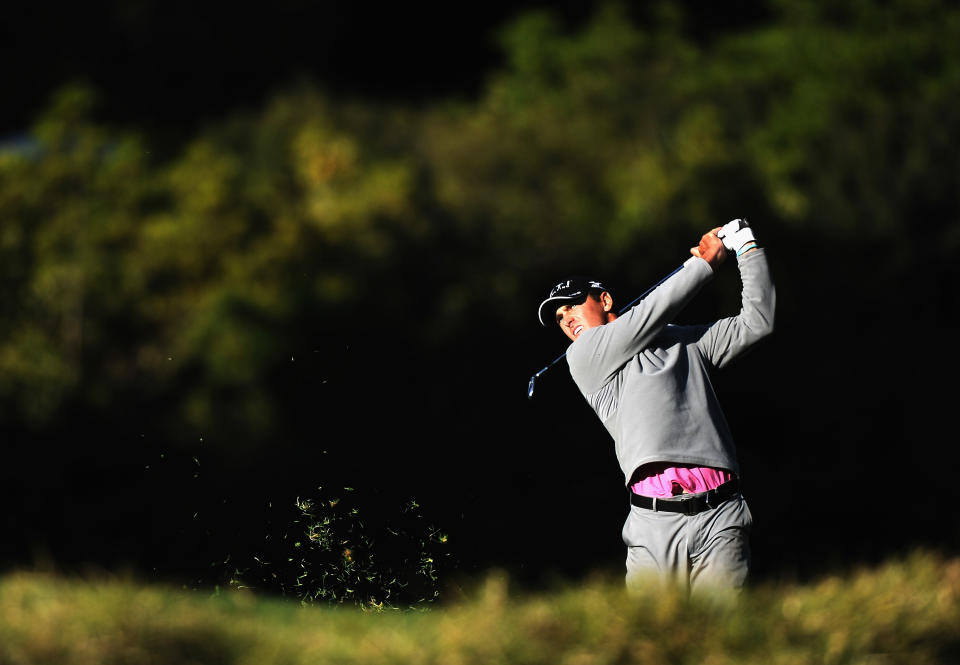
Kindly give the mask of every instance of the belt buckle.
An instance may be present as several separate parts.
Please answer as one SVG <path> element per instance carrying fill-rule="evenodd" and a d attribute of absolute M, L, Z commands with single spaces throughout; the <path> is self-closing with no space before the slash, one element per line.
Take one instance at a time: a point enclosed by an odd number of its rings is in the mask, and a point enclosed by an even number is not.
<path fill-rule="evenodd" d="M 696 495 L 691 495 L 690 498 L 680 499 L 680 503 L 683 508 L 683 514 L 690 516 L 697 515 L 700 511 L 697 505 L 698 503 Z M 707 504 L 709 508 L 709 503 L 707 503 Z"/>

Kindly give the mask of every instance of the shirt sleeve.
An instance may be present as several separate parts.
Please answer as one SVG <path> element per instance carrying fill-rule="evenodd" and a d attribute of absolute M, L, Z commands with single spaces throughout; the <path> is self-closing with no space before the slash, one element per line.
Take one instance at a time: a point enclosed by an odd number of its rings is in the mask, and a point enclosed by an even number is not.
<path fill-rule="evenodd" d="M 696 343 L 700 351 L 715 367 L 724 367 L 758 341 L 774 331 L 775 292 L 764 249 L 758 249 L 737 258 L 742 282 L 742 306 L 738 315 L 718 320 L 707 327 Z"/>
<path fill-rule="evenodd" d="M 578 339 L 572 343 L 567 352 L 567 359 L 573 379 L 583 393 L 587 394 L 595 391 L 605 384 L 632 358 L 647 347 L 661 331 L 713 275 L 713 269 L 704 259 L 692 257 L 684 263 L 684 267 L 636 305 L 610 323 L 592 328 L 582 333 Z"/>

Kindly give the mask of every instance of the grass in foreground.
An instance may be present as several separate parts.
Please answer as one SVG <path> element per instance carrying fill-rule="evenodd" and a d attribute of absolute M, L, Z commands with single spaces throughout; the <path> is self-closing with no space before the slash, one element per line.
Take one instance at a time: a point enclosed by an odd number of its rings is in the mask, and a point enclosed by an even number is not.
<path fill-rule="evenodd" d="M 875 569 L 824 579 L 813 585 L 753 588 L 731 602 L 716 598 L 685 600 L 653 590 L 639 597 L 628 597 L 617 583 L 589 582 L 579 587 L 537 596 L 511 597 L 503 581 L 491 576 L 467 602 L 426 612 L 363 613 L 354 609 L 308 607 L 234 592 L 215 597 L 113 581 L 88 582 L 30 573 L 12 574 L 0 581 L 0 663 L 73 665 L 214 663 L 226 665 L 392 663 L 492 664 L 695 663 L 700 665 L 834 663 L 893 664 L 960 663 L 960 561 L 919 554 Z"/>

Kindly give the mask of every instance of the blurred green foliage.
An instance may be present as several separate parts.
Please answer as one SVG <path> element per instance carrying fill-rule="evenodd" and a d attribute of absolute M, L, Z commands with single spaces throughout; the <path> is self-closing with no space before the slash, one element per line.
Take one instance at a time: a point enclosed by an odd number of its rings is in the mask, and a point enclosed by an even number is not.
<path fill-rule="evenodd" d="M 754 588 L 735 599 L 706 595 L 690 599 L 652 585 L 637 596 L 628 596 L 620 584 L 599 580 L 534 596 L 511 591 L 504 576 L 492 576 L 457 602 L 428 612 L 362 613 L 354 609 L 305 607 L 237 592 L 224 592 L 212 598 L 117 580 L 84 581 L 32 574 L 8 575 L 0 583 L 0 658 L 9 663 L 80 665 L 108 663 L 345 663 L 382 664 L 417 663 L 628 663 L 805 664 L 885 663 L 911 665 L 955 662 L 959 647 L 956 626 L 960 618 L 960 563 L 927 555 L 917 555 L 876 568 L 827 577 L 812 584 Z"/>
<path fill-rule="evenodd" d="M 411 169 L 397 157 L 365 157 L 357 139 L 337 128 L 322 102 L 313 95 L 280 101 L 258 118 L 243 118 L 213 130 L 184 147 L 182 155 L 167 163 L 153 164 L 141 139 L 94 125 L 88 118 L 91 92 L 73 88 L 64 90 L 33 133 L 29 150 L 7 150 L 3 159 L 3 184 L 6 304 L 3 382 L 6 412 L 40 424 L 54 417 L 63 402 L 72 397 L 95 407 L 110 408 L 124 391 L 135 389 L 154 395 L 190 376 L 180 409 L 184 421 L 205 427 L 217 423 L 216 401 L 226 393 L 242 407 L 243 427 L 264 428 L 272 418 L 271 397 L 260 392 L 257 380 L 284 359 L 283 329 L 303 300 L 320 310 L 356 298 L 362 262 L 382 260 L 394 250 L 391 234 L 420 227 L 410 201 Z"/>
<path fill-rule="evenodd" d="M 612 266 L 642 262 L 667 237 L 692 242 L 697 233 L 742 212 L 759 212 L 761 229 L 788 226 L 825 239 L 851 234 L 874 240 L 924 225 L 945 235 L 926 238 L 932 246 L 955 250 L 959 235 L 941 222 L 956 210 L 959 125 L 953 102 L 960 97 L 960 13 L 934 1 L 847 5 L 782 3 L 778 23 L 696 46 L 672 29 L 640 30 L 613 4 L 575 35 L 564 34 L 548 13 L 526 15 L 501 33 L 509 67 L 493 76 L 483 98 L 416 111 L 340 107 L 311 92 L 282 97 L 256 116 L 238 117 L 199 136 L 166 164 L 151 161 L 148 139 L 91 123 L 91 91 L 64 89 L 32 130 L 29 150 L 5 149 L 0 164 L 4 305 L 0 384 L 4 413 L 42 423 L 79 390 L 92 403 L 108 409 L 116 393 L 133 387 L 159 390 L 189 370 L 193 379 L 181 406 L 183 418 L 208 427 L 217 422 L 217 400 L 225 390 L 237 399 L 247 426 L 268 427 L 275 410 L 257 380 L 284 358 L 284 327 L 305 303 L 317 310 L 358 299 L 366 306 L 391 294 L 389 284 L 365 288 L 367 272 L 387 272 L 407 243 L 426 243 L 432 252 L 445 252 L 444 235 L 481 244 L 466 257 L 478 278 L 506 298 L 515 292 L 518 278 L 584 255 Z M 444 316 L 464 317 L 472 287 L 468 275 L 438 275 L 447 300 Z"/>
<path fill-rule="evenodd" d="M 482 283 L 497 296 L 511 298 L 524 278 L 579 261 L 645 281 L 628 266 L 648 264 L 663 247 L 692 243 L 698 233 L 741 213 L 755 215 L 768 238 L 781 226 L 825 243 L 851 236 L 865 243 L 920 232 L 934 252 L 952 253 L 960 241 L 955 222 L 960 125 L 954 103 L 960 96 L 960 14 L 946 3 L 888 2 L 777 4 L 779 21 L 705 44 L 691 43 L 666 17 L 657 30 L 631 26 L 622 7 L 611 5 L 575 34 L 565 34 L 548 13 L 527 14 L 501 32 L 508 65 L 493 75 L 482 98 L 411 111 L 336 104 L 311 91 L 284 96 L 256 115 L 234 118 L 201 134 L 162 164 L 150 158 L 149 138 L 97 125 L 90 120 L 94 94 L 88 89 L 63 89 L 31 131 L 29 148 L 6 148 L 0 158 L 0 206 L 4 309 L 0 353 L 0 404 L 6 417 L 43 425 L 69 399 L 107 410 L 124 391 L 163 392 L 174 385 L 182 396 L 177 417 L 204 428 L 238 416 L 256 432 L 269 427 L 277 410 L 261 379 L 285 359 L 287 328 L 304 306 L 324 317 L 373 309 L 405 290 L 376 278 L 396 273 L 411 245 L 429 256 L 461 250 L 448 274 L 437 272 L 444 329 L 457 330 Z M 238 408 L 221 413 L 225 399 Z"/>

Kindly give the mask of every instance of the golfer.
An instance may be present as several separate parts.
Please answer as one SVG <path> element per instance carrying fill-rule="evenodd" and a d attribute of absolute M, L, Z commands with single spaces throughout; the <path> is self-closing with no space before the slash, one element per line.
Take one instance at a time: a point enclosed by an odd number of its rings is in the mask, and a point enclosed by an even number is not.
<path fill-rule="evenodd" d="M 740 588 L 746 580 L 750 566 L 749 533 L 753 519 L 742 493 L 734 441 L 708 376 L 711 369 L 724 367 L 773 330 L 775 295 L 764 250 L 759 247 L 746 220 L 737 219 L 704 235 L 681 269 L 626 313 L 615 314 L 613 296 L 600 281 L 573 277 L 558 283 L 539 307 L 539 319 L 544 326 L 558 326 L 571 341 L 566 357 L 573 380 L 612 437 L 632 505 L 621 534 L 627 547 L 626 583 L 633 590 L 650 576 L 678 585 L 689 592 L 708 587 Z M 742 307 L 738 315 L 705 325 L 672 325 L 671 321 L 720 267 L 729 252 L 735 255 L 742 282 Z"/>

